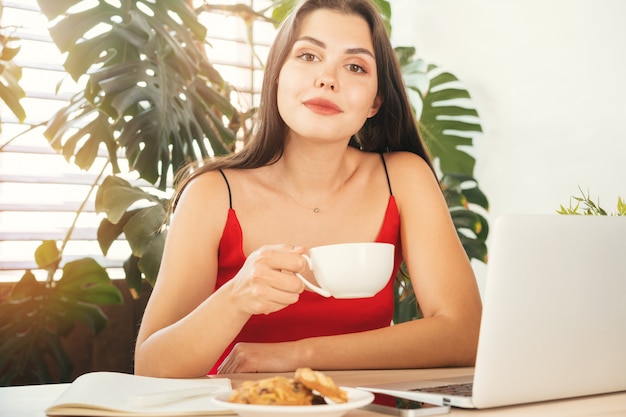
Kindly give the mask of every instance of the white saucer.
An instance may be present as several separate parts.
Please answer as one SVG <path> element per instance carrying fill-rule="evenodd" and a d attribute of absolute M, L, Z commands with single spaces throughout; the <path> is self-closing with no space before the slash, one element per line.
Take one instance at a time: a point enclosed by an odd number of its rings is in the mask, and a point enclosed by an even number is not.
<path fill-rule="evenodd" d="M 366 391 L 353 388 L 341 387 L 348 395 L 348 402 L 339 404 L 328 404 L 305 406 L 256 405 L 248 404 L 232 403 L 228 401 L 231 393 L 227 392 L 215 395 L 213 401 L 221 407 L 230 409 L 243 417 L 266 417 L 294 415 L 300 415 L 310 417 L 339 417 L 351 410 L 365 406 L 371 403 L 374 399 L 374 395 Z"/>

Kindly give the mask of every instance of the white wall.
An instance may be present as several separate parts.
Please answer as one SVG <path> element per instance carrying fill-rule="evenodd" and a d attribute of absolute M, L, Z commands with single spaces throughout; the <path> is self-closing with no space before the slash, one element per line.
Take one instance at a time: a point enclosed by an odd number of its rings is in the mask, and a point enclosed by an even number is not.
<path fill-rule="evenodd" d="M 606 209 L 615 210 L 618 195 L 626 199 L 626 19 L 626 0 L 392 0 L 393 45 L 415 46 L 420 57 L 448 70 L 461 79 L 473 97 L 481 118 L 484 134 L 475 140 L 476 176 L 491 205 L 489 221 L 504 213 L 554 213 L 560 204 L 569 205 L 571 195 L 579 195 L 579 186 Z M 477 266 L 480 281 L 483 264 Z"/>

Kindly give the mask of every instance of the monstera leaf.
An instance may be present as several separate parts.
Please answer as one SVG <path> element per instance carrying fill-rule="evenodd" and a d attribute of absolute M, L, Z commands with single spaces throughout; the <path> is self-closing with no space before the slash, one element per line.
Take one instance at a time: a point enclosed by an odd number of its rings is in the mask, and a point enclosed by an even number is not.
<path fill-rule="evenodd" d="M 439 167 L 442 173 L 451 173 L 473 175 L 475 159 L 462 149 L 473 146 L 473 138 L 483 132 L 478 117 L 478 113 L 473 106 L 469 92 L 460 86 L 460 82 L 456 76 L 422 60 L 415 57 L 415 47 L 397 47 L 396 51 L 402 66 L 402 70 L 409 98 L 415 110 L 418 121 L 418 129 L 434 161 L 439 163 Z"/>
<path fill-rule="evenodd" d="M 464 175 L 452 174 L 444 174 L 440 182 L 452 219 L 462 244 L 469 258 L 478 260 L 485 263 L 487 262 L 487 249 L 486 242 L 489 231 L 488 221 L 485 217 L 476 211 L 472 210 L 472 207 L 480 207 L 487 211 L 489 207 L 487 198 L 478 186 L 477 182 L 473 177 Z"/>
<path fill-rule="evenodd" d="M 84 322 L 96 335 L 107 325 L 107 319 L 98 305 L 118 304 L 122 303 L 121 293 L 111 282 L 105 269 L 90 258 L 86 258 L 66 263 L 63 267 L 61 278 L 57 281 L 37 281 L 31 271 L 26 271 L 22 278 L 15 286 L 7 299 L 0 303 L 0 385 L 6 385 L 19 376 L 27 383 L 47 383 L 57 381 L 52 375 L 49 365 L 53 364 L 57 367 L 60 381 L 69 382 L 72 364 L 61 343 L 62 338 L 70 333 L 77 322 Z M 38 265 L 44 269 L 55 271 L 60 261 L 60 253 L 53 241 L 45 241 L 38 249 L 36 254 Z"/>
<path fill-rule="evenodd" d="M 131 254 L 124 264 L 127 285 L 137 294 L 141 293 L 142 276 L 146 278 L 149 283 L 154 284 L 158 273 L 166 235 L 167 201 L 138 187 L 132 185 L 124 179 L 114 176 L 108 176 L 97 191 L 95 206 L 97 212 L 106 214 L 106 218 L 102 220 L 98 229 L 98 239 L 102 252 L 106 254 L 112 243 L 123 233 L 131 249 Z"/>
<path fill-rule="evenodd" d="M 64 67 L 74 80 L 85 83 L 85 89 L 74 96 L 69 104 L 58 112 L 49 123 L 46 135 L 52 146 L 83 169 L 90 169 L 103 144 L 116 174 L 120 172 L 117 160 L 117 152 L 123 148 L 131 170 L 136 170 L 140 176 L 161 189 L 166 189 L 168 175 L 189 161 L 232 152 L 235 140 L 234 130 L 239 124 L 240 116 L 229 100 L 230 88 L 208 61 L 203 44 L 207 29 L 198 22 L 197 16 L 184 0 L 141 2 L 133 0 L 84 2 L 80 0 L 37 0 L 48 19 L 55 22 L 50 33 L 56 45 L 67 56 Z"/>

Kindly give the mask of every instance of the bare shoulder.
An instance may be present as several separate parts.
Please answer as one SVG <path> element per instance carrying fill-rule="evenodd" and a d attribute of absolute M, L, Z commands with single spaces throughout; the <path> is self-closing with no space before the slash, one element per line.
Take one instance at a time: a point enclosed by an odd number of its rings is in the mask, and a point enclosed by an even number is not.
<path fill-rule="evenodd" d="M 187 217 L 195 218 L 202 217 L 225 220 L 229 206 L 229 192 L 227 183 L 219 171 L 209 171 L 199 175 L 191 180 L 186 186 L 180 195 L 174 213 L 174 218 Z"/>
<path fill-rule="evenodd" d="M 385 161 L 390 165 L 397 165 L 411 167 L 411 166 L 424 168 L 430 170 L 430 168 L 424 159 L 418 155 L 411 152 L 401 151 L 395 152 L 384 153 Z"/>
<path fill-rule="evenodd" d="M 407 187 L 411 188 L 419 185 L 430 186 L 437 183 L 436 178 L 427 162 L 420 156 L 410 152 L 392 152 L 384 155 L 390 179 L 394 183 L 403 188 Z"/>
<path fill-rule="evenodd" d="M 225 180 L 219 171 L 208 171 L 197 176 L 190 181 L 185 187 L 180 196 L 179 203 L 180 204 L 187 200 L 219 200 L 223 199 L 228 200 L 228 187 Z"/>

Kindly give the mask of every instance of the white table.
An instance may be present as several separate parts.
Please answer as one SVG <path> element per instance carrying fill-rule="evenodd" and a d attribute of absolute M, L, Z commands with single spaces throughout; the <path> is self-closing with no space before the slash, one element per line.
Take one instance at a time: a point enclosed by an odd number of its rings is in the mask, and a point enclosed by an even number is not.
<path fill-rule="evenodd" d="M 45 416 L 44 410 L 62 393 L 69 384 L 50 384 L 46 385 L 33 385 L 5 387 L 0 388 L 0 417 L 40 417 Z"/>
<path fill-rule="evenodd" d="M 594 396 L 483 410 L 474 410 L 452 409 L 450 415 L 457 416 L 485 416 L 564 417 L 609 417 L 626 416 L 626 392 Z M 51 384 L 47 385 L 17 386 L 0 388 L 0 417 L 44 417 L 46 409 L 69 384 Z M 326 372 L 337 384 L 345 386 L 354 386 L 411 380 L 430 379 L 454 376 L 466 375 L 471 372 L 471 368 L 449 368 L 445 369 L 401 370 L 343 371 L 336 371 Z M 265 378 L 274 374 L 234 374 L 232 375 L 220 375 L 230 378 L 234 386 L 245 380 Z M 349 413 L 347 417 L 370 417 L 382 414 L 364 410 L 354 410 Z"/>

